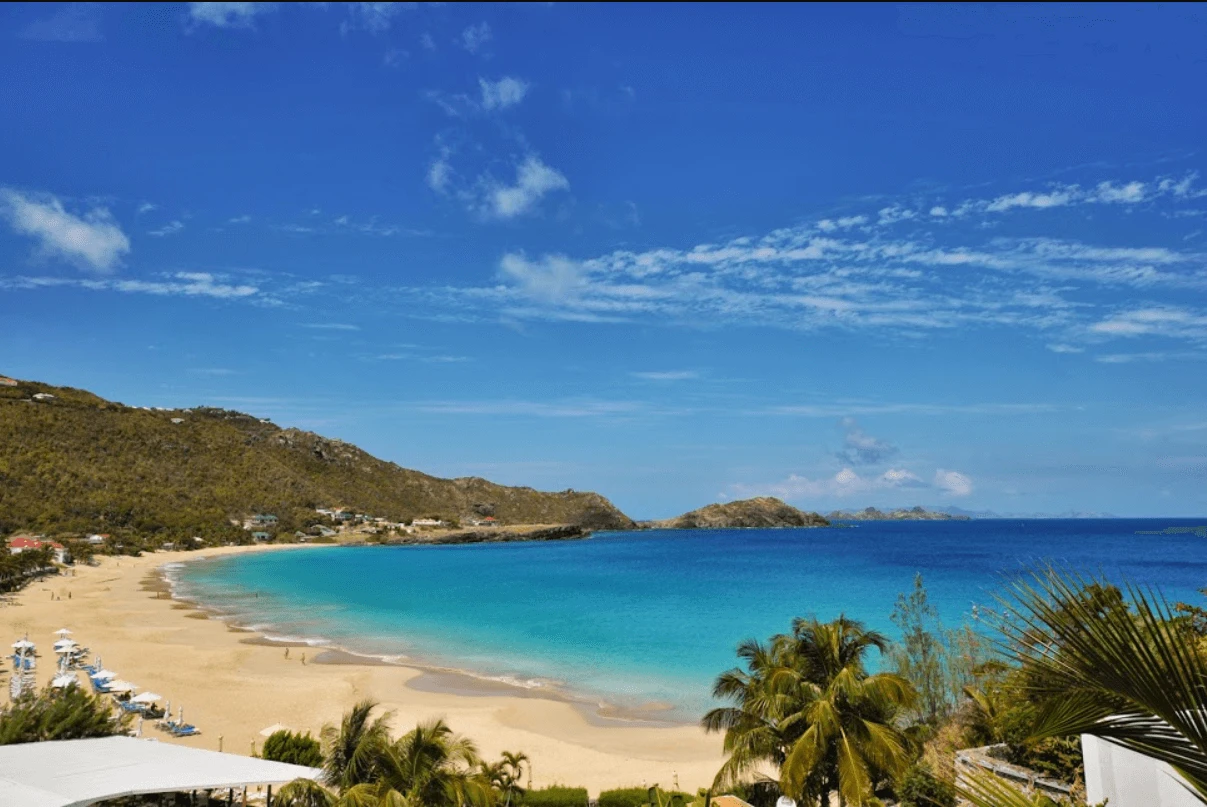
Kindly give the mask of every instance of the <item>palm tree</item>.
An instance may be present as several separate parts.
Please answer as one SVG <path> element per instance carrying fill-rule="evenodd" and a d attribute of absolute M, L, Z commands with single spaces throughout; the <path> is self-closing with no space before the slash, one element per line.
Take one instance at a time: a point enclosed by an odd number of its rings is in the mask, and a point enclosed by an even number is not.
<path fill-rule="evenodd" d="M 334 807 L 336 800 L 336 796 L 316 782 L 308 779 L 296 779 L 282 787 L 272 801 L 272 807 Z"/>
<path fill-rule="evenodd" d="M 494 790 L 503 797 L 505 807 L 509 807 L 513 796 L 522 797 L 526 791 L 521 785 L 523 773 L 523 764 L 530 760 L 523 752 L 503 751 L 501 761 L 489 764 L 484 762 L 480 763 L 481 772 Z"/>
<path fill-rule="evenodd" d="M 714 686 L 714 696 L 732 701 L 735 705 L 711 710 L 702 721 L 706 731 L 725 731 L 724 749 L 728 756 L 713 785 L 726 788 L 767 763 L 778 768 L 780 791 L 806 803 L 828 805 L 830 794 L 836 791 L 842 804 L 861 805 L 868 803 L 878 782 L 902 773 L 911 760 L 906 736 L 891 724 L 899 711 L 914 704 L 917 695 L 907 681 L 891 673 L 868 675 L 863 662 L 869 649 L 887 650 L 887 638 L 856 621 L 841 617 L 827 624 L 813 619 L 795 619 L 792 634 L 774 636 L 767 645 L 750 639 L 739 645 L 738 656 L 746 661 L 747 670 L 734 669 L 720 675 Z"/>
<path fill-rule="evenodd" d="M 999 626 L 1005 636 L 1007 652 L 1022 666 L 1030 696 L 1041 704 L 1033 739 L 1084 733 L 1093 734 L 1171 765 L 1183 776 L 1201 801 L 1207 802 L 1207 656 L 1196 638 L 1190 634 L 1160 594 L 1127 585 L 1125 602 L 1120 591 L 1103 582 L 1050 570 L 1015 584 L 1015 602 L 1009 604 Z"/>
<path fill-rule="evenodd" d="M 340 726 L 325 726 L 321 733 L 325 759 L 323 767 L 323 780 L 325 784 L 335 787 L 343 791 L 356 785 L 373 781 L 379 776 L 384 752 L 390 743 L 388 724 L 391 714 L 385 714 L 371 721 L 371 714 L 378 704 L 367 699 L 358 703 L 343 716 Z"/>
<path fill-rule="evenodd" d="M 339 807 L 461 807 L 465 805 L 488 807 L 493 804 L 493 792 L 488 781 L 475 768 L 480 763 L 471 741 L 456 735 L 441 719 L 422 723 L 395 743 L 386 747 L 378 761 L 377 774 L 372 781 L 358 783 L 342 793 Z"/>

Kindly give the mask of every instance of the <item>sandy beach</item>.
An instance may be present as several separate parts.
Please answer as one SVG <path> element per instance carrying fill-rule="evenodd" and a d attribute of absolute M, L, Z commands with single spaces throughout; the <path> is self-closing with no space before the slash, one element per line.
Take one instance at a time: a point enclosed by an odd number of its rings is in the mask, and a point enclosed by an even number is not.
<path fill-rule="evenodd" d="M 650 726 L 603 719 L 584 712 L 574 704 L 447 673 L 340 658 L 341 663 L 314 663 L 319 648 L 296 647 L 286 650 L 169 598 L 156 571 L 165 564 L 224 554 L 260 551 L 306 551 L 306 547 L 232 547 L 189 552 L 158 552 L 138 558 L 101 557 L 99 567 L 78 566 L 61 576 L 35 583 L 0 606 L 0 638 L 6 645 L 26 635 L 40 646 L 39 685 L 52 674 L 54 631 L 64 626 L 74 631 L 73 638 L 101 655 L 105 666 L 141 688 L 163 695 L 204 733 L 198 737 L 175 740 L 147 726 L 143 735 L 197 747 L 247 754 L 262 743 L 261 729 L 278 723 L 317 735 L 324 724 L 333 723 L 358 699 L 373 698 L 394 712 L 394 733 L 402 733 L 421 720 L 442 715 L 455 730 L 472 738 L 488 759 L 505 750 L 525 752 L 533 761 L 532 781 L 535 786 L 557 783 L 586 786 L 593 795 L 609 787 L 678 783 L 683 790 L 707 786 L 721 763 L 721 739 L 692 726 Z"/>

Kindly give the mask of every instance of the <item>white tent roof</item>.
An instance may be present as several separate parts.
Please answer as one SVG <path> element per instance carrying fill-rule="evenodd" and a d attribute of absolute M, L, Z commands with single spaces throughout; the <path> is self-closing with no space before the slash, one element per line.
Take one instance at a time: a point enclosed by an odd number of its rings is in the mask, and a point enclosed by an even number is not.
<path fill-rule="evenodd" d="M 296 778 L 317 778 L 321 773 L 317 769 L 164 743 L 149 739 L 116 736 L 94 739 L 17 744 L 0 747 L 0 803 L 36 807 L 82 807 L 97 801 L 131 795 L 211 789 L 220 789 L 288 782 Z"/>

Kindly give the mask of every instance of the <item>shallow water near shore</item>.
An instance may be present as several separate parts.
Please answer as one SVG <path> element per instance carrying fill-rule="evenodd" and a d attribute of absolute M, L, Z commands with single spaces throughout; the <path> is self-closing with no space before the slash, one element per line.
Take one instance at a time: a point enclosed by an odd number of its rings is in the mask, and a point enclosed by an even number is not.
<path fill-rule="evenodd" d="M 919 572 L 947 628 L 973 623 L 973 608 L 983 615 L 1011 578 L 1046 563 L 1158 587 L 1169 600 L 1203 601 L 1197 590 L 1207 585 L 1207 540 L 1192 534 L 1140 535 L 1136 532 L 1203 524 L 1200 520 L 982 520 L 967 522 L 863 522 L 849 528 L 601 533 L 587 540 L 431 547 L 328 547 L 233 556 L 185 564 L 168 570 L 177 592 L 270 639 L 313 646 L 315 655 L 329 648 L 471 672 L 482 680 L 606 704 L 605 710 L 693 722 L 712 704 L 709 694 L 714 676 L 735 664 L 734 648 L 740 640 L 786 631 L 794 616 L 834 617 L 843 613 L 892 635 L 891 613 L 898 593 L 908 590 Z"/>

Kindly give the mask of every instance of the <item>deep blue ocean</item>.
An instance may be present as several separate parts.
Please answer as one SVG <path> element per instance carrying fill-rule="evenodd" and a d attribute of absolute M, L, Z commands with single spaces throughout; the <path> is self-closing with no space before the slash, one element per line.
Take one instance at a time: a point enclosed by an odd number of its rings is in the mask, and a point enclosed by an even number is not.
<path fill-rule="evenodd" d="M 829 619 L 843 613 L 893 635 L 890 618 L 897 595 L 910 589 L 918 572 L 946 627 L 987 627 L 972 618 L 973 609 L 993 608 L 1009 580 L 1045 563 L 1159 587 L 1168 599 L 1204 602 L 1197 590 L 1207 586 L 1207 539 L 1192 535 L 1139 535 L 1137 531 L 1202 525 L 1204 521 L 1166 520 L 981 520 L 961 522 L 865 522 L 849 528 L 601 533 L 587 540 L 430 547 L 325 547 L 194 562 L 174 571 L 179 592 L 270 636 L 326 642 L 362 653 L 405 656 L 417 661 L 533 685 L 555 685 L 589 699 L 630 707 L 656 702 L 674 707 L 671 717 L 692 720 L 711 704 L 709 692 L 716 674 L 735 665 L 734 646 L 742 639 L 786 631 L 796 615 Z"/>

